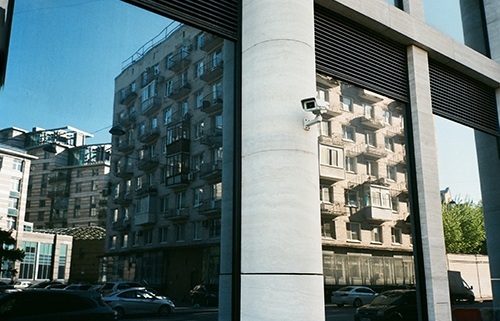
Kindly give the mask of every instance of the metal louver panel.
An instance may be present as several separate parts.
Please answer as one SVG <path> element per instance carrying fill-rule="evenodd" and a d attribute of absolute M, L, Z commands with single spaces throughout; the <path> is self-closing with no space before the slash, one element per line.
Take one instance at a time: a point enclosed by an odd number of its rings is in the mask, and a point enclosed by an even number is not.
<path fill-rule="evenodd" d="M 433 60 L 429 60 L 429 67 L 432 105 L 434 114 L 472 128 L 497 136 L 499 136 L 498 119 L 496 104 L 495 90 L 469 77 L 459 73 Z"/>
<path fill-rule="evenodd" d="M 319 72 L 345 80 L 404 102 L 408 102 L 408 84 L 406 47 L 383 37 L 357 24 L 319 6 L 315 7 L 315 27 L 316 67 Z"/>
<path fill-rule="evenodd" d="M 190 25 L 234 41 L 237 40 L 238 28 L 238 0 L 205 0 L 201 1 L 197 0 L 124 0 L 124 1 L 142 8 Z"/>

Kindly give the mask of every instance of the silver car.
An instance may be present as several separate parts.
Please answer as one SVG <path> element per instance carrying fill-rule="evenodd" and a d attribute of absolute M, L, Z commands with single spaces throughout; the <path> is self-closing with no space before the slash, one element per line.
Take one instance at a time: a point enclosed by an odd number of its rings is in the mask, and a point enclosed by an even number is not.
<path fill-rule="evenodd" d="M 118 318 L 125 316 L 123 315 L 140 314 L 156 314 L 160 316 L 168 316 L 175 308 L 174 302 L 167 298 L 158 296 L 144 288 L 131 288 L 109 294 L 103 298 L 103 301 L 115 310 Z"/>
<path fill-rule="evenodd" d="M 332 293 L 331 300 L 332 303 L 340 307 L 347 305 L 351 305 L 357 308 L 363 305 L 368 304 L 376 297 L 378 293 L 377 293 L 370 288 L 365 286 L 345 286 L 336 291 Z"/>

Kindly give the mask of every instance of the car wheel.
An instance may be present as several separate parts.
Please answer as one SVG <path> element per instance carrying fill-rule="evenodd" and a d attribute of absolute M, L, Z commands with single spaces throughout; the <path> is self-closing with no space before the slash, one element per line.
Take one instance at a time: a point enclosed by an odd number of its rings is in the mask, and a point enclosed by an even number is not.
<path fill-rule="evenodd" d="M 163 305 L 161 306 L 160 307 L 158 313 L 160 316 L 164 317 L 169 315 L 171 311 L 171 308 L 167 305 Z"/>
<path fill-rule="evenodd" d="M 115 309 L 117 318 L 122 318 L 124 315 L 125 314 L 123 308 L 119 307 L 116 307 Z"/>
<path fill-rule="evenodd" d="M 339 307 L 343 307 L 345 305 L 341 303 L 340 304 L 336 304 L 338 308 Z"/>
<path fill-rule="evenodd" d="M 362 301 L 358 298 L 356 298 L 353 303 L 353 306 L 357 308 L 361 307 L 362 305 Z"/>

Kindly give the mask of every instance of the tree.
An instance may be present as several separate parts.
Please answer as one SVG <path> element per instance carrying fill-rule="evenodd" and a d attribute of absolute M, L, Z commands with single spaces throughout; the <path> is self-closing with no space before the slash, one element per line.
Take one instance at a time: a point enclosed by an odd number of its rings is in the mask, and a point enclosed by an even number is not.
<path fill-rule="evenodd" d="M 460 201 L 455 204 L 442 204 L 442 210 L 443 226 L 446 249 L 447 253 L 474 254 L 486 254 L 486 238 L 483 213 L 482 207 L 482 203 L 475 204 L 470 201 Z"/>
<path fill-rule="evenodd" d="M 15 248 L 16 241 L 12 235 L 12 231 L 7 231 L 0 229 L 0 272 L 8 272 L 9 274 L 14 275 L 18 272 L 10 265 L 6 268 L 4 268 L 3 263 L 8 262 L 22 261 L 25 256 L 25 251 Z"/>

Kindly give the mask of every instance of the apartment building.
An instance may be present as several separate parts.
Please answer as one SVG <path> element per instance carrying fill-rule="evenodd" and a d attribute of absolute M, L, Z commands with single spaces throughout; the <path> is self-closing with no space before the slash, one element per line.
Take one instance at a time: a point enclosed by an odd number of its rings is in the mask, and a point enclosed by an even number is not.
<path fill-rule="evenodd" d="M 13 231 L 11 235 L 17 240 L 15 247 L 24 250 L 26 255 L 22 262 L 3 262 L 0 279 L 9 280 L 13 277 L 26 280 L 39 281 L 50 279 L 68 280 L 70 268 L 72 245 L 72 236 L 59 236 L 55 234 L 45 234 L 34 232 L 32 223 L 25 220 L 25 214 L 28 195 L 30 168 L 37 157 L 30 154 L 25 150 L 0 143 L 0 229 Z M 15 276 L 10 273 L 13 268 L 18 272 Z"/>
<path fill-rule="evenodd" d="M 29 181 L 27 193 L 26 214 L 26 220 L 33 223 L 35 229 L 87 226 L 93 225 L 104 227 L 106 219 L 107 205 L 109 164 L 111 144 L 86 144 L 86 139 L 94 136 L 72 127 L 66 127 L 51 129 L 33 128 L 32 132 L 17 128 L 0 129 L 0 141 L 6 144 L 25 149 L 31 155 L 36 156 L 29 168 Z"/>
<path fill-rule="evenodd" d="M 320 193 L 322 230 L 323 270 L 326 286 L 335 285 L 381 285 L 414 284 L 415 280 L 406 169 L 406 155 L 404 133 L 403 103 L 346 82 L 321 74 L 317 74 L 317 98 L 328 102 L 329 106 L 326 113 L 322 114 L 323 121 L 318 126 Z"/>
<path fill-rule="evenodd" d="M 110 178 L 111 194 L 107 227 L 106 254 L 103 261 L 103 280 L 135 280 L 154 285 L 174 298 L 186 296 L 197 283 L 218 283 L 221 226 L 222 178 L 222 68 L 224 63 L 221 38 L 184 25 L 173 24 L 161 33 L 162 37 L 151 40 L 148 44 L 154 45 L 142 48 L 143 55 L 131 57 L 115 80 L 115 99 L 113 112 L 114 126 L 110 132 L 115 133 L 112 143 L 113 151 Z"/>

